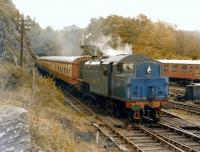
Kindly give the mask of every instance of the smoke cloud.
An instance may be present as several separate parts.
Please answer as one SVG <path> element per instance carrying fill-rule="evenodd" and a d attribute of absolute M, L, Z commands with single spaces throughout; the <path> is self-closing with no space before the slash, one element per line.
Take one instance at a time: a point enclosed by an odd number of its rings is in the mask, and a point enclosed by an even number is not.
<path fill-rule="evenodd" d="M 126 43 L 125 44 L 121 42 L 121 38 L 118 37 L 117 40 L 114 41 L 112 37 L 110 36 L 103 36 L 91 42 L 90 43 L 90 44 L 98 47 L 103 54 L 103 55 L 112 56 L 122 54 L 132 54 L 132 45 L 130 45 Z M 115 41 L 115 48 L 112 47 L 112 46 Z"/>
<path fill-rule="evenodd" d="M 66 28 L 62 31 L 60 31 L 58 37 L 56 41 L 60 48 L 60 50 L 58 50 L 58 54 L 64 56 L 74 56 L 81 55 L 82 53 L 82 51 L 80 47 L 81 43 L 82 31 L 83 30 L 75 26 L 71 26 Z"/>

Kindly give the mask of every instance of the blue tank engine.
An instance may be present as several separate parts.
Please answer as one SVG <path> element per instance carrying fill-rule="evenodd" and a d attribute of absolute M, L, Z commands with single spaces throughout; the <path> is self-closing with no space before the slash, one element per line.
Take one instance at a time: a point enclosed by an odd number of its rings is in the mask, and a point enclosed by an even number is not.
<path fill-rule="evenodd" d="M 157 121 L 160 117 L 160 109 L 162 105 L 168 103 L 168 78 L 161 75 L 161 65 L 158 61 L 139 55 L 132 54 L 132 55 L 123 54 L 94 60 L 87 61 L 84 65 L 81 70 L 82 81 L 84 85 L 82 87 L 84 92 L 90 92 L 95 99 L 98 104 L 103 105 L 106 109 L 119 115 L 127 115 L 130 120 L 133 121 L 141 120 L 145 116 Z"/>

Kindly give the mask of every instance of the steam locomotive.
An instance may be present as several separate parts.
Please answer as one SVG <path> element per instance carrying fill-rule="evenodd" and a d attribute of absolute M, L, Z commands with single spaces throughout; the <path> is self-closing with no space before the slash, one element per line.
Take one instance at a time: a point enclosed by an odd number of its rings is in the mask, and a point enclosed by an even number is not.
<path fill-rule="evenodd" d="M 58 79 L 72 90 L 76 92 L 83 98 L 85 98 L 97 105 L 119 116 L 125 116 L 131 121 L 137 122 L 143 120 L 141 119 L 147 117 L 155 121 L 159 121 L 160 115 L 161 107 L 168 102 L 168 78 L 161 75 L 161 66 L 160 62 L 151 59 L 140 55 L 132 54 L 119 54 L 121 55 L 103 57 L 100 59 L 94 59 L 90 56 L 78 56 L 74 57 L 70 56 L 51 56 L 41 57 L 37 58 L 37 66 L 40 72 L 49 74 Z"/>

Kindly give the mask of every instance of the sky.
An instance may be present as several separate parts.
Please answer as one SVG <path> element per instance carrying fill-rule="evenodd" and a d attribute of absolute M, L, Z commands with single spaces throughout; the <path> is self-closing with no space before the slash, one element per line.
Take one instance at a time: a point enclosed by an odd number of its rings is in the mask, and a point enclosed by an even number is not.
<path fill-rule="evenodd" d="M 44 27 L 50 26 L 56 29 L 61 29 L 66 26 L 69 26 L 74 24 L 82 28 L 86 27 L 90 22 L 91 18 L 105 17 L 111 15 L 118 15 L 126 17 L 135 17 L 139 14 L 143 14 L 147 16 L 154 21 L 163 21 L 177 26 L 177 29 L 190 30 L 196 30 L 200 31 L 200 21 L 199 17 L 200 13 L 200 0 L 12 0 L 21 13 L 25 15 L 30 15 L 31 17 L 36 19 L 36 21 L 40 23 L 41 27 L 46 28 Z"/>

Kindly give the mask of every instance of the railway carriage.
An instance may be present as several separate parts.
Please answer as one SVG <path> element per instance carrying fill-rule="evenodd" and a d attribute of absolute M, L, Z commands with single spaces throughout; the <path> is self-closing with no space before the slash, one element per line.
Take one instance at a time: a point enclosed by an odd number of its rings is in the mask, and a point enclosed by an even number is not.
<path fill-rule="evenodd" d="M 174 81 L 183 84 L 188 84 L 188 83 L 193 81 L 198 82 L 200 82 L 200 60 L 157 60 L 160 61 L 162 64 L 162 71 L 163 75 L 164 75 L 170 78 L 171 81 Z"/>
<path fill-rule="evenodd" d="M 37 59 L 37 65 L 41 71 L 48 73 L 51 75 L 72 85 L 76 85 L 77 84 L 79 79 L 80 79 L 80 69 L 82 64 L 91 59 L 91 57 L 89 56 L 68 56 L 70 57 L 62 56 L 44 56 L 46 57 L 41 57 Z"/>

